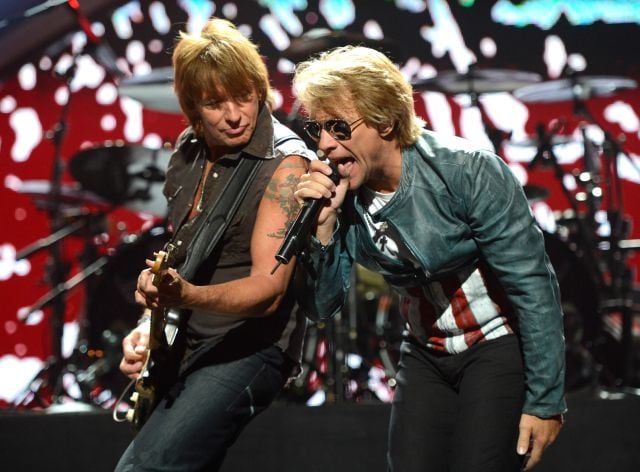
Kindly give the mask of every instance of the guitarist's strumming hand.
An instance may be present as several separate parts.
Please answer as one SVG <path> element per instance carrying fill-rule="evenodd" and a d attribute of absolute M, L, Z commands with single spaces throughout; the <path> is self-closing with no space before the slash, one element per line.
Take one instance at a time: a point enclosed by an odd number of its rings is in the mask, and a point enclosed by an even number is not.
<path fill-rule="evenodd" d="M 149 337 L 150 324 L 148 315 L 145 321 L 140 324 L 125 337 L 122 342 L 123 352 L 123 356 L 119 367 L 122 373 L 132 379 L 137 379 L 141 371 L 146 360 Z"/>
<path fill-rule="evenodd" d="M 141 272 L 137 283 L 137 288 L 135 294 L 135 299 L 137 303 L 147 308 L 154 309 L 162 307 L 179 307 L 185 305 L 185 295 L 191 284 L 180 277 L 177 271 L 173 268 L 169 268 L 163 273 L 160 282 L 154 283 L 154 275 L 152 269 L 155 263 L 154 261 L 147 259 L 146 264 L 150 267 Z"/>

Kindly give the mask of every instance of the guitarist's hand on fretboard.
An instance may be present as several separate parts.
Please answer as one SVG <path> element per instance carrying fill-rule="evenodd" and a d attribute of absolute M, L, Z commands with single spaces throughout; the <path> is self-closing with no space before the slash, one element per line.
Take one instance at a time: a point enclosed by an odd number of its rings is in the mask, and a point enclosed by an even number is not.
<path fill-rule="evenodd" d="M 120 370 L 128 377 L 132 379 L 137 379 L 143 367 L 147 357 L 148 350 L 150 324 L 148 319 L 142 323 L 128 334 L 123 340 L 122 344 L 123 352 L 123 357 L 120 363 Z"/>
<path fill-rule="evenodd" d="M 135 295 L 136 302 L 150 309 L 155 309 L 163 307 L 179 307 L 183 305 L 184 301 L 184 293 L 190 284 L 180 277 L 176 270 L 172 268 L 168 268 L 159 273 L 154 272 L 156 261 L 147 259 L 146 263 L 150 268 L 142 271 L 138 279 L 137 288 Z"/>

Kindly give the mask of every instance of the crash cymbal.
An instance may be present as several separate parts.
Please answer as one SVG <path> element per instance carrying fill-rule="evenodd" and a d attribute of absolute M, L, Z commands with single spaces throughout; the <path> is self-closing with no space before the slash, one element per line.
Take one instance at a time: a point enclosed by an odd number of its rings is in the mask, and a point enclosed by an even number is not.
<path fill-rule="evenodd" d="M 168 149 L 150 149 L 143 146 L 106 143 L 80 151 L 70 161 L 69 169 L 73 177 L 82 184 L 83 188 L 91 191 L 115 205 L 120 205 L 137 212 L 141 212 L 159 216 L 163 216 L 166 211 L 166 203 L 162 191 L 165 174 L 172 151 Z"/>
<path fill-rule="evenodd" d="M 400 50 L 396 42 L 388 39 L 372 39 L 360 34 L 347 31 L 333 31 L 321 28 L 317 28 L 309 31 L 291 41 L 290 45 L 283 53 L 284 57 L 294 62 L 299 62 L 309 59 L 312 55 L 337 47 L 349 45 L 360 46 L 365 46 L 382 52 L 389 55 L 393 59 L 400 60 Z"/>
<path fill-rule="evenodd" d="M 610 76 L 575 76 L 577 77 L 560 79 L 549 81 L 522 87 L 513 92 L 514 97 L 523 102 L 528 103 L 549 103 L 565 101 L 570 101 L 576 99 L 585 100 L 595 97 L 609 97 L 620 91 L 638 88 L 635 80 L 622 77 Z"/>
<path fill-rule="evenodd" d="M 166 67 L 162 68 L 157 68 L 148 74 L 130 77 L 122 80 L 118 87 L 120 94 L 129 97 L 138 101 L 146 108 L 151 110 L 172 113 L 182 113 L 177 98 L 174 93 L 173 88 L 173 71 L 172 67 Z"/>
<path fill-rule="evenodd" d="M 39 206 L 49 208 L 57 201 L 66 207 L 73 206 L 93 205 L 99 207 L 109 207 L 109 202 L 90 191 L 81 188 L 80 184 L 62 184 L 57 195 L 52 194 L 52 185 L 50 181 L 46 180 L 28 180 L 20 182 L 14 189 L 19 193 L 25 194 L 33 198 L 34 202 Z"/>
<path fill-rule="evenodd" d="M 528 201 L 531 202 L 541 201 L 547 198 L 549 194 L 549 192 L 546 188 L 534 185 L 524 185 L 523 187 L 525 195 Z"/>
<path fill-rule="evenodd" d="M 464 74 L 456 71 L 448 71 L 440 72 L 436 77 L 425 79 L 418 79 L 410 82 L 415 91 L 433 91 L 451 95 L 467 93 L 474 93 L 483 94 L 487 93 L 510 92 L 523 86 L 533 84 L 541 81 L 541 76 L 535 73 L 500 69 L 481 69 L 473 68 Z"/>

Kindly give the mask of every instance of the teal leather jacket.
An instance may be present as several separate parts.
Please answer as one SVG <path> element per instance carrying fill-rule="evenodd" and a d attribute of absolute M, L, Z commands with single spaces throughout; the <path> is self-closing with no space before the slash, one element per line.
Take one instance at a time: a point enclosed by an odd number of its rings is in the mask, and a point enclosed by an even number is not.
<path fill-rule="evenodd" d="M 519 337 L 523 354 L 526 394 L 523 412 L 540 417 L 548 417 L 565 412 L 564 385 L 565 363 L 563 320 L 558 283 L 553 269 L 545 252 L 543 235 L 534 220 L 521 186 L 505 163 L 493 153 L 472 148 L 468 141 L 425 131 L 415 145 L 402 150 L 402 174 L 395 195 L 373 218 L 393 225 L 416 261 L 412 267 L 405 262 L 384 258 L 375 247 L 364 223 L 363 209 L 356 192 L 349 192 L 341 210 L 338 226 L 330 243 L 323 247 L 313 238 L 298 265 L 296 280 L 298 301 L 307 316 L 313 319 L 333 317 L 342 307 L 349 291 L 351 269 L 354 262 L 381 273 L 391 285 L 404 286 L 424 285 L 450 273 L 485 261 L 499 280 L 513 309 L 516 321 L 512 327 Z"/>

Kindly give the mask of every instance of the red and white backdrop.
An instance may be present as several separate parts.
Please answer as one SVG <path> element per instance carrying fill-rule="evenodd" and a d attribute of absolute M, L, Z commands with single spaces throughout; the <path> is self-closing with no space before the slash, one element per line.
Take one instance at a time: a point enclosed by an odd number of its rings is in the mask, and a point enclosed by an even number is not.
<path fill-rule="evenodd" d="M 151 200 L 122 201 L 115 192 L 130 191 L 117 169 L 124 168 L 130 177 L 167 151 L 153 151 L 172 144 L 185 123 L 181 115 L 149 109 L 122 86 L 136 81 L 116 75 L 116 68 L 131 77 L 170 67 L 170 51 L 178 30 L 197 31 L 211 15 L 230 19 L 259 44 L 279 94 L 278 115 L 296 126 L 296 112 L 289 84 L 295 62 L 319 48 L 358 41 L 387 50 L 409 80 L 416 84 L 416 109 L 434 131 L 457 134 L 491 147 L 483 121 L 504 132 L 498 151 L 532 195 L 531 207 L 548 234 L 563 249 L 558 257 L 581 287 L 572 296 L 596 290 L 573 247 L 576 227 L 565 211 L 572 209 L 562 187 L 574 198 L 591 187 L 578 182 L 572 173 L 586 170 L 584 137 L 594 143 L 595 159 L 600 165 L 602 199 L 596 202 L 595 233 L 605 240 L 611 229 L 607 211 L 623 211 L 630 228 L 620 236 L 627 240 L 640 237 L 640 92 L 628 84 L 640 79 L 640 60 L 634 52 L 640 28 L 640 2 L 594 0 L 582 2 L 537 0 L 487 2 L 428 0 L 381 0 L 362 2 L 349 0 L 137 1 L 51 1 L 48 9 L 27 9 L 45 2 L 3 2 L 0 39 L 4 51 L 14 51 L 0 65 L 0 179 L 1 184 L 0 289 L 3 303 L 0 313 L 0 402 L 5 405 L 20 400 L 51 354 L 58 336 L 54 321 L 61 318 L 62 364 L 85 370 L 114 346 L 108 333 L 118 334 L 135 322 L 131 288 L 137 272 L 160 238 L 152 230 L 162 218 L 162 201 L 156 196 L 160 184 L 151 178 Z M 60 217 L 57 228 L 82 227 L 60 241 L 58 258 L 48 246 L 16 261 L 16 255 L 52 234 L 51 189 L 56 161 L 61 164 Z M 565 176 L 559 178 L 549 155 L 530 166 L 538 148 L 533 138 L 538 127 L 555 132 L 553 154 Z M 54 302 L 33 310 L 51 292 L 51 261 L 55 260 L 68 289 L 58 299 L 64 310 L 53 310 Z M 588 85 L 578 104 L 586 107 L 590 114 L 578 113 L 571 90 L 558 81 L 571 70 Z M 539 95 L 509 93 L 522 72 L 538 74 L 545 88 L 533 90 Z M 472 68 L 480 73 L 478 101 L 457 83 Z M 168 94 L 159 87 L 132 87 L 166 103 Z M 623 267 L 635 274 L 639 260 L 634 251 L 627 251 Z M 621 144 L 620 152 L 602 153 L 606 134 Z M 98 258 L 107 263 L 95 275 L 83 278 Z M 104 202 L 97 202 L 94 193 L 97 188 L 111 196 Z M 83 171 L 81 183 L 71 173 L 73 166 Z M 113 61 L 104 57 L 104 50 L 113 51 Z M 588 205 L 578 201 L 578 210 L 588 211 Z M 609 167 L 617 170 L 617 179 L 606 172 Z M 63 73 L 72 78 L 68 88 Z M 300 38 L 311 31 L 312 39 Z"/>

